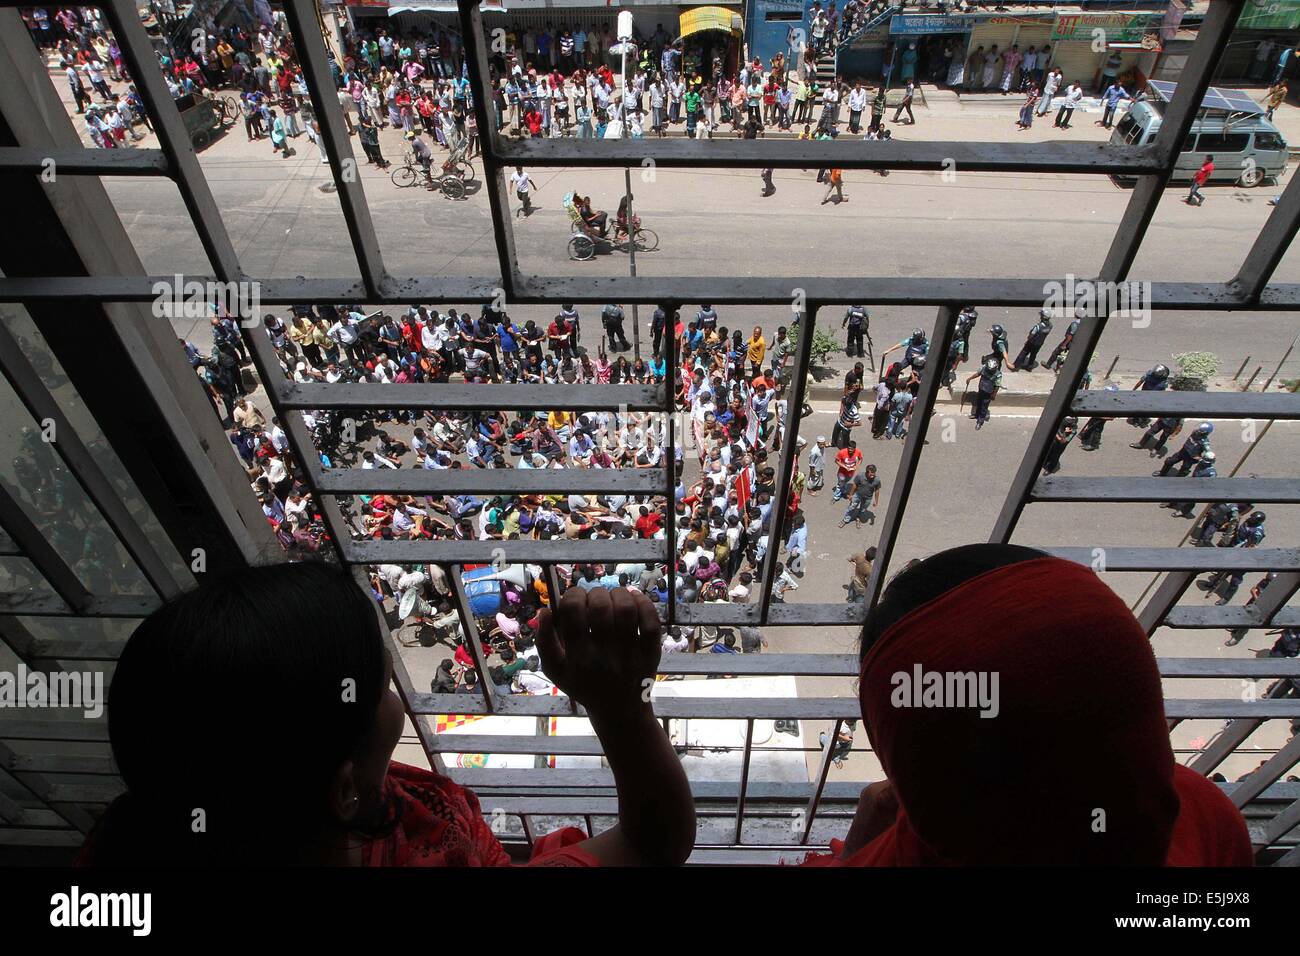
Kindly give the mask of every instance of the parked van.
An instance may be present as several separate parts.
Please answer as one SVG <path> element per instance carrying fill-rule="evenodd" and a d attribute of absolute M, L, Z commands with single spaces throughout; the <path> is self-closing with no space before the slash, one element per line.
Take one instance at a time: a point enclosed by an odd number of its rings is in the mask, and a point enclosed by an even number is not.
<path fill-rule="evenodd" d="M 1189 182 L 1209 154 L 1214 157 L 1215 168 L 1210 182 L 1233 182 L 1244 187 L 1255 187 L 1266 181 L 1276 181 L 1286 168 L 1289 156 L 1287 143 L 1276 127 L 1264 117 L 1265 110 L 1244 91 L 1209 88 L 1178 158 L 1171 179 L 1175 182 Z M 1164 111 L 1172 97 L 1175 85 L 1167 81 L 1150 81 L 1146 92 L 1117 123 L 1110 140 L 1113 144 L 1144 145 L 1153 142 L 1160 127 Z"/>

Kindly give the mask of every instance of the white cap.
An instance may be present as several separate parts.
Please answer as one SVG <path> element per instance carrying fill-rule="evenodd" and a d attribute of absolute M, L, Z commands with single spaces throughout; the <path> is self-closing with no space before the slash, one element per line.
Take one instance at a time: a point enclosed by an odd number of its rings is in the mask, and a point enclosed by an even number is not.
<path fill-rule="evenodd" d="M 816 440 L 818 444 L 826 444 L 828 439 L 823 435 L 819 435 Z"/>

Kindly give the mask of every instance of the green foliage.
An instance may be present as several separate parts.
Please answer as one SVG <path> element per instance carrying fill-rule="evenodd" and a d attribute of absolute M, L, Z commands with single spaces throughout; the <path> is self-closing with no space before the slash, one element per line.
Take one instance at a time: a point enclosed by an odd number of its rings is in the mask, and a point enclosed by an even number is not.
<path fill-rule="evenodd" d="M 1219 370 L 1220 364 L 1217 356 L 1213 353 L 1201 351 L 1194 351 L 1175 354 L 1173 359 L 1181 373 L 1185 376 L 1204 379 L 1211 379 Z"/>
<path fill-rule="evenodd" d="M 810 362 L 814 365 L 824 364 L 830 353 L 841 351 L 841 347 L 834 337 L 819 326 L 814 329 L 811 349 Z M 793 344 L 797 345 L 802 329 L 802 324 L 790 326 L 789 337 Z"/>

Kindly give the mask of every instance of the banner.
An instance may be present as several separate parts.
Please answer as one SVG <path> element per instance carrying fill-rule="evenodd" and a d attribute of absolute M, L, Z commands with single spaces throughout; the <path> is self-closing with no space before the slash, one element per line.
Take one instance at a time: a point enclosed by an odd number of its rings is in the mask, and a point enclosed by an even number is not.
<path fill-rule="evenodd" d="M 1300 0 L 1248 0 L 1238 20 L 1237 29 L 1261 29 L 1290 30 L 1300 26 Z"/>
<path fill-rule="evenodd" d="M 1051 38 L 1052 42 L 1091 41 L 1096 30 L 1103 31 L 1106 42 L 1135 42 L 1140 40 L 1149 27 L 1157 26 L 1159 21 L 1148 14 L 1114 13 L 1058 13 L 1054 23 Z"/>

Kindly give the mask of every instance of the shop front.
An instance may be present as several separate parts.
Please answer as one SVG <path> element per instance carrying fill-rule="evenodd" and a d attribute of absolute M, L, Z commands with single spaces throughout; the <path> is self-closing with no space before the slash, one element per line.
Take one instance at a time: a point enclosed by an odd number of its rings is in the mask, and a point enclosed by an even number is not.
<path fill-rule="evenodd" d="M 1151 75 L 1162 48 L 1159 32 L 1164 16 L 1145 13 L 1114 13 L 1058 13 L 1052 31 L 1054 50 L 1051 65 L 1061 70 L 1064 82 L 1079 82 L 1087 94 L 1100 92 L 1104 73 L 1133 78 L 1140 86 Z"/>
<path fill-rule="evenodd" d="M 715 6 L 703 6 L 682 11 L 679 16 L 679 35 L 683 42 L 683 75 L 689 78 L 697 75 L 709 79 L 717 75 L 735 75 L 739 69 L 742 53 L 743 18 L 738 10 Z"/>
<path fill-rule="evenodd" d="M 980 21 L 978 17 L 961 15 L 900 15 L 892 16 L 889 26 L 889 40 L 896 54 L 892 81 L 905 82 L 902 71 L 905 61 L 913 60 L 912 74 L 920 82 L 942 85 L 956 85 L 961 83 L 960 70 L 971 35 Z"/>

